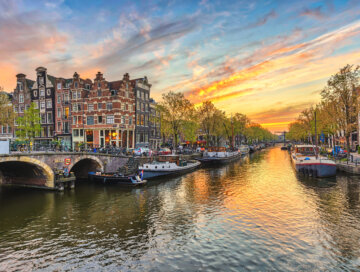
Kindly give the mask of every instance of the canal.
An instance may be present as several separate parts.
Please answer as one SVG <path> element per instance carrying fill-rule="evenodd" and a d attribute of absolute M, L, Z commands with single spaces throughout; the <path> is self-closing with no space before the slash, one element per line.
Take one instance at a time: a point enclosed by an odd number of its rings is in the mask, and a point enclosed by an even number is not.
<path fill-rule="evenodd" d="M 225 166 L 201 169 L 183 176 L 160 182 L 152 182 L 143 188 L 127 189 L 115 186 L 105 187 L 85 182 L 78 183 L 75 190 L 59 193 L 0 187 L 0 271 L 67 271 L 71 270 L 92 271 L 263 271 L 320 271 L 351 271 L 360 269 L 360 177 L 340 175 L 331 179 L 314 179 L 297 176 L 291 165 L 287 151 L 281 151 L 278 146 L 257 153 Z"/>

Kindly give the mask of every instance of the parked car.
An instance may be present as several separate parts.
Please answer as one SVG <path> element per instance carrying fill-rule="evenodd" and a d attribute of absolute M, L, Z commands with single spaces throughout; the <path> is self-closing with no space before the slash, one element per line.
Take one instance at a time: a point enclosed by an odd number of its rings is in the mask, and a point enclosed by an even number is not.
<path fill-rule="evenodd" d="M 160 150 L 156 153 L 159 155 L 168 155 L 172 153 L 170 149 L 168 148 L 160 148 Z"/>
<path fill-rule="evenodd" d="M 138 156 L 142 156 L 149 155 L 150 153 L 150 149 L 145 147 L 140 147 L 133 150 L 134 154 L 134 155 Z"/>

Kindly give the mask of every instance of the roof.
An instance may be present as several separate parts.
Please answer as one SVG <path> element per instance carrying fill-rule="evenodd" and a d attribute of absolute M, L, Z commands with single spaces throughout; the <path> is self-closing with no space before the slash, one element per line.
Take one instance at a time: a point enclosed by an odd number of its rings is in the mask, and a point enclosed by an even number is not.
<path fill-rule="evenodd" d="M 33 85 L 35 82 L 35 81 L 28 79 L 26 79 L 26 83 L 28 88 L 31 89 Z"/>

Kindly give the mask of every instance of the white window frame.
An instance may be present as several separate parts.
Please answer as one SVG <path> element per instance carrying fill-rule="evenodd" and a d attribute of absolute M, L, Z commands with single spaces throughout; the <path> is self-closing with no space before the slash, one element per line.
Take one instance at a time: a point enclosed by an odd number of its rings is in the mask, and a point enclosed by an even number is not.
<path fill-rule="evenodd" d="M 109 124 L 114 124 L 115 123 L 114 116 L 115 115 L 107 115 L 106 118 L 106 123 Z"/>

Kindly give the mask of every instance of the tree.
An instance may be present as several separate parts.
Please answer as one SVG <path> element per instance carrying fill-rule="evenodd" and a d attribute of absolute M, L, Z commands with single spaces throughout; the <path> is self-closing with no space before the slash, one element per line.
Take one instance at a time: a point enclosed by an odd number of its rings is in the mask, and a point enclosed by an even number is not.
<path fill-rule="evenodd" d="M 197 121 L 199 117 L 197 111 L 192 107 L 189 111 L 188 113 L 187 120 L 185 120 L 183 127 L 183 134 L 184 138 L 192 143 L 196 141 L 197 139 L 197 135 L 199 127 L 199 123 Z"/>
<path fill-rule="evenodd" d="M 41 129 L 40 120 L 39 110 L 35 108 L 35 103 L 31 103 L 30 107 L 26 110 L 25 109 L 24 116 L 22 117 L 18 117 L 17 120 L 18 128 L 16 132 L 16 136 L 23 140 L 28 140 L 33 141 L 34 138 L 39 134 L 40 134 Z"/>
<path fill-rule="evenodd" d="M 0 87 L 0 92 L 1 90 L 0 97 L 0 126 L 12 126 L 14 122 L 15 114 L 8 94 L 4 93 L 2 87 Z"/>
<path fill-rule="evenodd" d="M 161 123 L 162 131 L 164 128 L 164 134 L 168 134 L 173 136 L 174 142 L 176 147 L 178 142 L 178 138 L 183 128 L 183 126 L 189 119 L 190 112 L 194 105 L 187 99 L 186 99 L 182 93 L 176 93 L 171 91 L 162 95 L 162 101 L 158 104 L 158 108 L 161 114 Z"/>
<path fill-rule="evenodd" d="M 358 109 L 358 97 L 357 88 L 359 85 L 359 66 L 355 67 L 355 68 L 351 65 L 346 65 L 345 67 L 341 68 L 339 72 L 334 75 L 328 80 L 327 85 L 323 90 L 321 94 L 324 102 L 332 105 L 336 105 L 332 109 L 338 125 L 338 128 L 344 132 L 346 143 L 347 152 L 348 160 L 350 156 L 350 138 L 351 132 L 356 129 L 356 124 Z"/>

